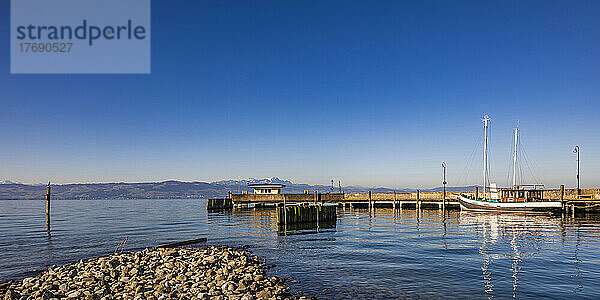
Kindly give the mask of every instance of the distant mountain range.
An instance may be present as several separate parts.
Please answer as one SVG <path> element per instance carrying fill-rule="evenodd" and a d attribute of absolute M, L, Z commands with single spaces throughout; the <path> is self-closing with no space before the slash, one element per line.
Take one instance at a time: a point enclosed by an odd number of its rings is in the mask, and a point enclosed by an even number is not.
<path fill-rule="evenodd" d="M 252 191 L 246 186 L 250 183 L 277 183 L 286 185 L 282 192 L 287 193 L 301 193 L 305 190 L 318 191 L 322 193 L 331 192 L 331 186 L 322 185 L 297 184 L 288 180 L 284 180 L 275 177 L 264 179 L 232 180 L 217 181 L 209 183 L 205 182 L 190 182 L 172 181 L 141 183 L 96 183 L 74 184 L 52 185 L 52 199 L 170 199 L 223 197 L 230 191 L 237 194 L 243 191 Z M 45 185 L 39 184 L 24 184 L 7 181 L 0 181 L 0 199 L 21 199 L 25 200 L 44 199 L 46 191 Z M 342 190 L 347 193 L 356 193 L 370 191 L 379 193 L 394 192 L 392 188 L 377 187 L 343 186 Z M 447 187 L 447 191 L 457 191 L 474 190 L 474 185 L 465 187 Z M 397 192 L 415 192 L 414 188 L 394 189 Z M 441 187 L 427 189 L 421 189 L 421 191 L 441 191 Z M 333 192 L 339 191 L 337 185 Z"/>
<path fill-rule="evenodd" d="M 0 185 L 3 184 L 20 184 L 19 182 L 15 182 L 7 180 L 0 180 Z"/>

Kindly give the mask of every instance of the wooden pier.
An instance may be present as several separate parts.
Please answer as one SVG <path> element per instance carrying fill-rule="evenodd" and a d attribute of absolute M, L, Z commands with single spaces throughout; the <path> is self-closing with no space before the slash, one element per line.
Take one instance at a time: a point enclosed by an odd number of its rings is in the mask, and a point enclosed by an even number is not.
<path fill-rule="evenodd" d="M 364 193 L 319 193 L 287 194 L 235 194 L 229 193 L 227 198 L 208 199 L 208 209 L 232 209 L 238 207 L 277 207 L 304 204 L 321 205 L 325 204 L 334 205 L 342 209 L 359 209 L 392 208 L 396 210 L 409 209 L 415 209 L 419 210 L 426 209 L 451 210 L 461 209 L 457 199 L 459 194 L 473 195 L 478 191 L 446 192 L 445 197 L 443 192 L 423 192 L 418 190 L 414 192 L 375 193 L 371 191 Z M 563 212 L 573 216 L 578 213 L 585 212 L 600 212 L 600 189 L 565 189 L 563 185 L 560 189 L 544 190 L 543 196 L 545 200 L 559 201 L 563 202 Z"/>
<path fill-rule="evenodd" d="M 442 192 L 422 192 L 418 191 L 413 193 L 375 193 L 371 192 L 363 193 L 315 193 L 293 194 L 272 194 L 268 195 L 254 194 L 230 194 L 234 207 L 246 207 L 251 206 L 258 207 L 268 205 L 279 206 L 285 204 L 300 204 L 304 203 L 323 204 L 334 204 L 344 209 L 349 208 L 364 208 L 387 207 L 397 209 L 410 208 L 459 209 L 459 203 L 457 197 L 458 193 L 446 193 L 446 199 L 444 202 L 444 197 Z M 463 192 L 469 194 L 474 192 Z"/>

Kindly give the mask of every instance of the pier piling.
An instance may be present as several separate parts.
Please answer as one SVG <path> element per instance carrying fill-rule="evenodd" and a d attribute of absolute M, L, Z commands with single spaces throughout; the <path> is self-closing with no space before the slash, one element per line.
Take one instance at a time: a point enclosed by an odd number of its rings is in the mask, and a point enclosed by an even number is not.
<path fill-rule="evenodd" d="M 212 199 L 208 199 L 207 202 L 207 210 L 218 210 L 229 209 L 233 209 L 233 203 L 231 198 L 214 198 Z"/>
<path fill-rule="evenodd" d="M 288 224 L 287 223 L 286 221 L 287 219 L 287 214 L 285 210 L 284 211 L 284 215 L 283 217 L 284 221 L 284 225 Z M 286 203 L 285 194 L 283 197 L 283 206 L 284 208 L 286 207 Z"/>
<path fill-rule="evenodd" d="M 284 225 L 300 223 L 336 222 L 337 218 L 337 206 L 331 205 L 290 205 L 290 206 L 277 207 L 277 223 L 280 225 Z"/>

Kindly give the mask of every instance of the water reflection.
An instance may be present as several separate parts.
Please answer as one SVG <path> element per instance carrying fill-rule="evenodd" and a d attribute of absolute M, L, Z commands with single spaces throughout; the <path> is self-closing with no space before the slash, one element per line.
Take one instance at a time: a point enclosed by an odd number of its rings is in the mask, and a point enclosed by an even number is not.
<path fill-rule="evenodd" d="M 292 235 L 313 234 L 327 232 L 331 232 L 335 231 L 337 221 L 332 221 L 330 222 L 322 222 L 300 223 L 292 224 L 278 225 L 277 230 L 277 234 L 286 236 L 288 235 Z"/>
<path fill-rule="evenodd" d="M 583 286 L 581 278 L 582 273 L 581 270 L 580 265 L 582 261 L 579 257 L 580 248 L 581 242 L 580 228 L 578 225 L 576 230 L 577 234 L 577 239 L 575 245 L 575 249 L 573 257 L 575 269 L 575 273 L 572 277 L 576 280 L 577 284 L 573 291 L 574 293 L 578 293 L 582 291 L 583 290 Z"/>
<path fill-rule="evenodd" d="M 409 254 L 406 262 L 430 264 L 430 257 L 446 257 L 429 266 L 439 274 L 444 269 L 463 269 L 465 261 L 454 265 L 453 255 L 462 253 L 472 247 L 477 255 L 466 255 L 467 261 L 477 262 L 478 276 L 468 269 L 462 274 L 443 274 L 456 283 L 457 277 L 467 281 L 474 281 L 485 298 L 521 297 L 525 295 L 554 295 L 548 292 L 535 289 L 539 284 L 556 289 L 556 284 L 571 285 L 571 294 L 590 293 L 590 284 L 584 289 L 582 265 L 589 270 L 590 262 L 578 258 L 583 236 L 590 242 L 590 238 L 597 238 L 598 219 L 592 216 L 582 219 L 571 219 L 563 216 L 469 213 L 455 211 L 413 210 L 394 211 L 390 209 L 378 208 L 372 209 L 339 210 L 337 223 L 327 224 L 299 224 L 284 226 L 277 226 L 275 211 L 271 209 L 255 209 L 235 210 L 230 214 L 224 213 L 213 220 L 225 217 L 229 222 L 253 220 L 250 227 L 261 228 L 262 232 L 274 231 L 277 236 L 299 236 L 307 234 L 320 234 L 325 236 L 317 239 L 281 240 L 285 244 L 320 243 L 324 245 L 313 245 L 303 249 L 336 249 L 344 253 L 360 252 L 361 263 L 376 262 L 387 256 L 395 267 L 380 271 L 391 279 L 406 276 L 406 267 L 393 262 L 404 257 L 402 252 Z M 436 297 L 444 294 L 444 279 L 429 284 L 433 287 L 429 288 L 414 282 L 402 285 L 403 293 L 414 291 L 419 295 L 435 286 L 439 286 Z M 355 298 L 365 294 L 371 287 L 362 287 L 361 289 L 335 293 L 332 288 L 330 296 Z M 570 281 L 548 281 L 547 277 L 555 277 L 559 269 L 569 274 Z M 379 286 L 379 293 L 397 296 L 399 292 L 396 288 Z M 479 293 L 464 286 L 462 293 L 474 296 Z M 307 263 L 296 253 L 286 253 L 288 257 Z M 364 278 L 353 281 L 348 277 L 347 281 L 360 285 L 359 280 L 370 281 Z M 333 266 L 319 265 L 313 267 L 329 269 Z M 580 230 L 580 223 L 586 223 L 584 233 Z M 413 271 L 412 276 L 419 278 L 418 272 Z M 335 283 L 341 289 L 349 287 Z M 319 282 L 321 279 L 308 280 L 308 282 Z M 593 249 L 598 249 L 598 244 L 593 244 Z M 598 267 L 597 262 L 592 262 L 593 266 Z"/>
<path fill-rule="evenodd" d="M 208 244 L 238 246 L 249 245 L 251 250 L 278 266 L 272 271 L 281 276 L 290 276 L 300 281 L 291 283 L 293 289 L 331 299 L 414 298 L 600 298 L 600 219 L 592 214 L 581 218 L 474 213 L 452 211 L 403 209 L 395 211 L 387 208 L 338 210 L 337 222 L 330 224 L 305 224 L 278 226 L 275 210 L 271 208 L 251 208 L 206 212 L 205 201 L 192 200 L 118 200 L 96 201 L 55 201 L 51 236 L 44 226 L 44 203 L 0 201 L 0 280 L 26 276 L 30 270 L 43 268 L 49 265 L 69 263 L 82 258 L 112 253 L 125 236 L 129 236 L 126 250 L 142 248 L 168 242 L 208 237 Z"/>
<path fill-rule="evenodd" d="M 496 278 L 504 277 L 506 273 L 511 273 L 512 283 L 512 297 L 516 298 L 519 294 L 519 285 L 523 262 L 536 260 L 538 255 L 543 259 L 549 245 L 560 239 L 565 245 L 566 230 L 575 236 L 568 237 L 575 240 L 572 265 L 574 270 L 577 286 L 573 292 L 577 293 L 584 289 L 579 278 L 581 274 L 579 267 L 581 261 L 578 257 L 579 248 L 581 241 L 581 234 L 578 226 L 573 233 L 573 228 L 565 229 L 564 218 L 548 216 L 481 213 L 464 213 L 460 215 L 460 224 L 474 227 L 480 240 L 479 253 L 482 257 L 481 267 L 483 282 L 483 289 L 490 299 L 500 295 L 494 291 L 499 283 Z M 508 271 L 501 261 L 509 259 L 511 261 Z M 533 265 L 528 268 L 545 267 Z M 557 249 L 562 252 L 566 249 Z M 547 270 L 549 274 L 553 270 Z"/>

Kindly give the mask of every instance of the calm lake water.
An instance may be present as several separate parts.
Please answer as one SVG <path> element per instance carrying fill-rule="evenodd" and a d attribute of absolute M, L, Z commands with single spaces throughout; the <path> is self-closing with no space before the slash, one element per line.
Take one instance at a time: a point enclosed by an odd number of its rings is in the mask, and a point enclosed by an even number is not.
<path fill-rule="evenodd" d="M 425 210 L 418 214 L 415 210 L 394 211 L 390 209 L 362 210 L 339 210 L 337 224 L 325 228 L 278 231 L 274 209 L 237 209 L 231 212 L 207 213 L 205 200 L 57 200 L 52 203 L 52 227 L 48 233 L 45 224 L 45 203 L 41 201 L 16 201 L 2 200 L 0 204 L 0 280 L 19 279 L 47 266 L 71 263 L 79 259 L 108 254 L 127 236 L 126 249 L 139 249 L 173 241 L 207 237 L 209 244 L 236 246 L 248 245 L 255 254 L 265 257 L 268 263 L 277 265 L 271 272 L 279 276 L 290 276 L 301 282 L 290 284 L 293 290 L 329 298 L 494 298 L 545 298 L 568 299 L 575 298 L 600 299 L 600 219 L 595 217 L 573 219 L 560 217 L 463 213 L 451 211 L 444 217 L 438 210 Z"/>

